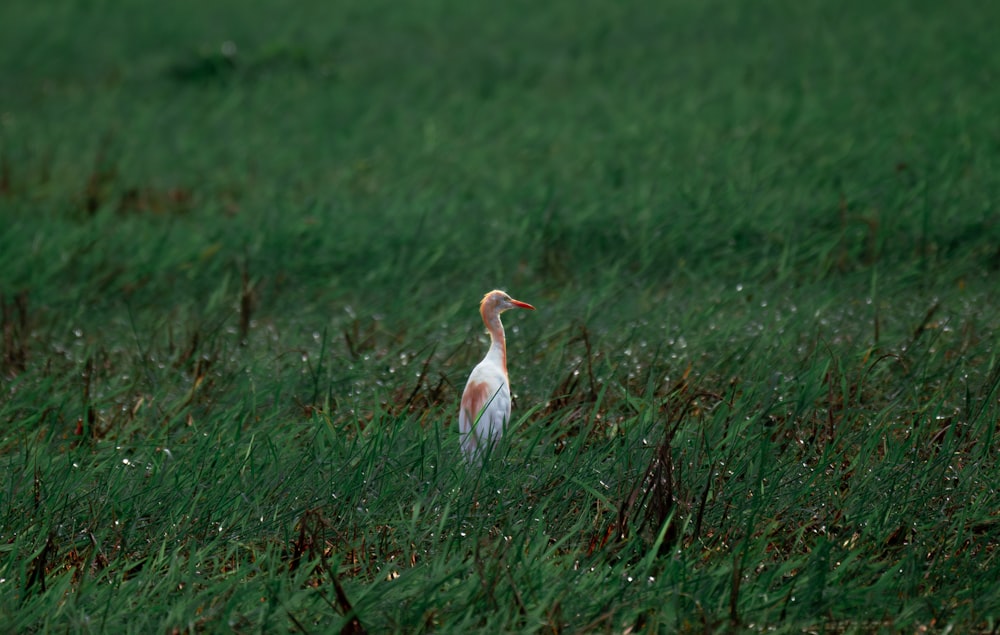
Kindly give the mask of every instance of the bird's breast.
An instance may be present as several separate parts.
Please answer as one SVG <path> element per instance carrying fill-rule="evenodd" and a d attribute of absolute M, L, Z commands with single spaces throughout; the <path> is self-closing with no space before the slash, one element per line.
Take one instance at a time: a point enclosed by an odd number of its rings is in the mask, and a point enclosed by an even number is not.
<path fill-rule="evenodd" d="M 507 376 L 503 369 L 489 360 L 482 360 L 473 370 L 469 377 L 467 385 L 475 383 L 480 384 L 485 384 L 490 387 L 495 391 L 503 386 L 507 386 L 508 380 Z"/>

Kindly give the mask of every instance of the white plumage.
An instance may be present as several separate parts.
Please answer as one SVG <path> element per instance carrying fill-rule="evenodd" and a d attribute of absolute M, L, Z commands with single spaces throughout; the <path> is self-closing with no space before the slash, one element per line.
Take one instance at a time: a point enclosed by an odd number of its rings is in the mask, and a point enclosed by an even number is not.
<path fill-rule="evenodd" d="M 532 305 L 515 300 L 502 291 L 495 290 L 486 294 L 480 304 L 480 313 L 492 340 L 485 358 L 475 367 L 469 377 L 462 397 L 459 414 L 460 440 L 463 454 L 468 462 L 479 462 L 490 447 L 494 446 L 503 434 L 503 429 L 510 417 L 511 407 L 511 396 L 506 364 L 505 333 L 499 316 L 502 312 L 512 308 L 535 309 Z"/>

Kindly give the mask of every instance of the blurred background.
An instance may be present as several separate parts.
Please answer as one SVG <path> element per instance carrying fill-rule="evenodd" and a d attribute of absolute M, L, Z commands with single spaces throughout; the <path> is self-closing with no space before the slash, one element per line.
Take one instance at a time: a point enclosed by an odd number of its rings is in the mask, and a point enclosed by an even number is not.
<path fill-rule="evenodd" d="M 996 631 L 996 427 L 1000 164 L 1000 5 L 967 0 L 551 1 L 412 0 L 99 2 L 5 0 L 0 7 L 0 466 L 0 610 L 15 631 L 92 629 L 156 631 L 351 629 L 353 614 L 371 629 L 445 632 L 723 630 L 727 627 L 915 631 L 951 623 Z M 539 311 L 506 316 L 514 408 L 510 446 L 483 472 L 466 472 L 458 454 L 456 411 L 462 385 L 487 345 L 476 308 L 483 292 L 502 287 Z"/>

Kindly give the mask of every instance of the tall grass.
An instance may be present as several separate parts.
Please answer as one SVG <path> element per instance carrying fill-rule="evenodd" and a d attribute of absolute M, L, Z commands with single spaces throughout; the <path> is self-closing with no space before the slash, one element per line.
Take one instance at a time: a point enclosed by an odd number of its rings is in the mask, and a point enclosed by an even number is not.
<path fill-rule="evenodd" d="M 165 10 L 122 1 L 100 17 L 85 7 L 8 3 L 0 12 L 0 167 L 2 355 L 0 362 L 0 615 L 11 632 L 363 632 L 797 632 L 996 631 L 1000 606 L 996 430 L 1000 412 L 998 333 L 997 95 L 988 72 L 1000 61 L 986 25 L 994 9 L 969 3 L 678 3 L 338 3 L 304 7 L 179 4 Z M 507 436 L 482 467 L 466 467 L 459 452 L 455 410 L 467 374 L 486 349 L 475 305 L 493 287 L 505 287 L 540 310 L 506 318 L 514 412 Z"/>

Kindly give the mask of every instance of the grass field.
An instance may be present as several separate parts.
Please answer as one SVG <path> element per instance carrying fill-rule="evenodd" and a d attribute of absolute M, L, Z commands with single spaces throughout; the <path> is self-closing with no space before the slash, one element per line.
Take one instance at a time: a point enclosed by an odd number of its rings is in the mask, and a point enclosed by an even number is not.
<path fill-rule="evenodd" d="M 0 385 L 0 620 L 7 632 L 484 632 L 997 632 L 1000 628 L 1000 357 L 1000 49 L 994 40 L 1000 5 L 968 1 L 570 2 L 308 2 L 44 3 L 10 0 L 0 12 L 0 300 L 3 309 Z M 467 374 L 487 349 L 477 301 L 496 286 L 539 308 L 505 315 L 514 408 L 509 433 L 482 469 L 464 466 L 458 447 L 457 406 Z"/>

